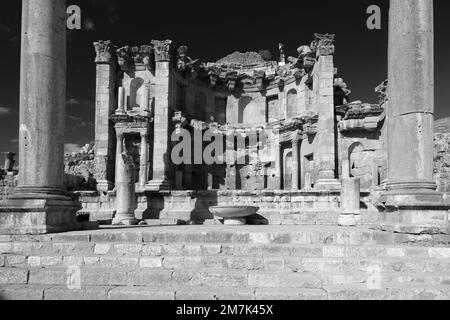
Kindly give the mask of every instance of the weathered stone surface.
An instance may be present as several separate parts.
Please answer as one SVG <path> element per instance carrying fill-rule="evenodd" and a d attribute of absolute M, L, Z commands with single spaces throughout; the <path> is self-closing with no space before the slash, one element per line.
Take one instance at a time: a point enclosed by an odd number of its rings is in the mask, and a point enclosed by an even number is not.
<path fill-rule="evenodd" d="M 43 300 L 44 295 L 44 291 L 48 286 L 42 286 L 20 285 L 12 285 L 5 287 L 0 287 L 0 298 L 3 300 L 31 301 L 38 301 Z"/>
<path fill-rule="evenodd" d="M 79 290 L 77 289 L 69 289 L 66 287 L 52 287 L 44 291 L 44 300 L 62 300 L 66 301 L 81 300 L 106 300 L 108 291 L 111 290 L 107 287 L 85 287 Z"/>
<path fill-rule="evenodd" d="M 130 300 L 134 301 L 139 300 L 175 300 L 175 291 L 170 289 L 154 288 L 146 288 L 138 287 L 140 288 L 132 287 L 118 287 L 113 289 L 108 292 L 108 300 Z"/>
<path fill-rule="evenodd" d="M 0 285 L 4 285 L 28 284 L 28 278 L 29 274 L 28 270 L 24 269 L 16 269 L 2 268 L 0 271 Z"/>

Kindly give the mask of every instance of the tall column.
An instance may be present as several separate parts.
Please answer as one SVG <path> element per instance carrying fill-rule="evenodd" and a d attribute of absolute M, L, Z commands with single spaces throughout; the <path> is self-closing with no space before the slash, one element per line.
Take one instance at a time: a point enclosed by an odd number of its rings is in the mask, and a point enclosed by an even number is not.
<path fill-rule="evenodd" d="M 115 113 L 117 115 L 122 115 L 126 114 L 125 109 L 125 88 L 121 86 L 118 89 L 118 107 Z"/>
<path fill-rule="evenodd" d="M 334 96 L 334 64 L 333 60 L 334 46 L 329 44 L 323 44 L 319 40 L 317 52 L 317 61 L 314 67 L 313 74 L 313 86 L 318 107 L 319 120 L 318 121 L 318 132 L 317 136 L 318 140 L 316 154 L 318 166 L 318 180 L 316 183 L 315 188 L 319 190 L 340 190 L 340 184 L 337 179 L 336 156 L 336 134 Z"/>
<path fill-rule="evenodd" d="M 292 145 L 292 153 L 293 157 L 292 164 L 292 188 L 295 192 L 295 190 L 299 190 L 299 162 L 300 164 L 299 157 L 299 142 L 300 140 L 298 136 L 298 133 L 296 131 L 294 138 L 293 136 Z"/>
<path fill-rule="evenodd" d="M 272 135 L 273 139 L 273 154 L 275 157 L 274 162 L 275 160 L 275 176 L 273 180 L 274 185 L 273 189 L 277 190 L 281 190 L 281 166 L 282 158 L 281 153 L 280 132 L 279 128 L 275 128 L 273 131 Z"/>
<path fill-rule="evenodd" d="M 119 132 L 117 134 L 116 161 L 116 177 L 115 181 L 116 199 L 116 204 L 117 210 L 112 223 L 114 225 L 135 225 L 139 222 L 136 218 L 134 213 L 136 208 L 135 179 L 135 171 L 133 158 L 128 154 L 124 148 L 124 137 L 123 133 Z"/>
<path fill-rule="evenodd" d="M 142 133 L 141 136 L 141 140 L 140 161 L 140 166 L 139 187 L 144 188 L 148 181 L 148 168 L 147 170 L 148 162 L 148 142 L 147 133 Z"/>
<path fill-rule="evenodd" d="M 386 209 L 383 215 L 382 229 L 402 233 L 446 233 L 450 231 L 448 220 L 448 211 L 450 205 L 443 200 L 442 194 L 436 192 L 436 185 L 433 179 L 433 134 L 434 112 L 434 55 L 433 22 L 433 0 L 390 0 L 388 67 L 389 71 L 388 92 L 389 101 L 388 116 L 388 171 L 387 192 L 383 198 Z"/>
<path fill-rule="evenodd" d="M 172 49 L 171 40 L 165 41 L 152 41 L 152 45 L 154 46 L 156 67 L 155 76 L 155 99 L 154 122 L 154 137 L 153 168 L 153 177 L 148 186 L 149 189 L 157 191 L 162 190 L 167 190 L 171 188 L 171 183 L 169 182 L 170 170 L 170 165 L 171 161 L 170 156 L 169 122 L 170 102 L 170 69 Z"/>
<path fill-rule="evenodd" d="M 81 206 L 66 195 L 63 184 L 64 180 L 64 142 L 65 120 L 66 82 L 66 0 L 23 0 L 22 13 L 21 72 L 20 87 L 19 173 L 19 183 L 10 201 L 0 208 L 0 233 L 21 234 L 28 233 L 37 234 L 73 230 L 76 226 L 76 212 Z"/>
<path fill-rule="evenodd" d="M 115 160 L 114 156 L 115 140 L 114 126 L 110 120 L 110 116 L 116 112 L 119 114 L 124 114 L 124 89 L 120 87 L 116 94 L 117 70 L 117 59 L 115 46 L 109 41 L 99 41 L 94 43 L 96 54 L 96 98 L 95 105 L 96 109 L 95 124 L 95 178 L 97 181 L 97 190 L 104 192 L 111 190 L 114 186 L 114 172 Z"/>

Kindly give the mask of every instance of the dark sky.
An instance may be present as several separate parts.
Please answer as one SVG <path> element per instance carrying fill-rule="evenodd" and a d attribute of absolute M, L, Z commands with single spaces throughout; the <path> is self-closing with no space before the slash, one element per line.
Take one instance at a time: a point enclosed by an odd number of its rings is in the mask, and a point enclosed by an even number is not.
<path fill-rule="evenodd" d="M 69 32 L 68 45 L 67 122 L 66 143 L 80 146 L 94 140 L 95 55 L 92 43 L 97 40 L 111 40 L 118 45 L 132 45 L 149 44 L 152 39 L 172 39 L 176 45 L 189 45 L 191 57 L 205 61 L 215 61 L 235 51 L 256 51 L 260 49 L 269 49 L 277 56 L 279 42 L 284 43 L 288 55 L 296 56 L 296 48 L 311 41 L 315 32 L 336 34 L 336 53 L 335 62 L 340 74 L 352 91 L 352 99 L 367 102 L 376 102 L 375 87 L 387 78 L 388 0 L 308 1 L 273 1 L 266 3 L 259 1 L 209 1 L 91 0 L 68 0 L 68 4 L 78 4 L 82 10 L 83 30 Z M 21 0 L 1 1 L 0 14 L 0 102 L 0 151 L 16 151 L 18 130 Z M 450 2 L 445 0 L 435 0 L 436 83 L 436 118 L 450 117 L 450 109 L 446 105 L 450 98 L 450 45 L 449 41 L 450 21 Z M 366 26 L 366 8 L 374 4 L 382 8 L 382 30 L 368 30 Z"/>

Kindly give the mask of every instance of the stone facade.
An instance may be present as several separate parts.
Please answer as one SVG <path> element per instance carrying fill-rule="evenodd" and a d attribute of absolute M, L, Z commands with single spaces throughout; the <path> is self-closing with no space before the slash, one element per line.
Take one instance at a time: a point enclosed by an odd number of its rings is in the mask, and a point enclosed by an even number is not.
<path fill-rule="evenodd" d="M 376 208 L 369 201 L 371 192 L 382 188 L 384 164 L 382 135 L 385 119 L 385 101 L 375 104 L 366 104 L 358 101 L 350 102 L 350 91 L 343 79 L 338 76 L 334 62 L 335 36 L 315 34 L 312 44 L 300 46 L 296 57 L 285 57 L 283 46 L 279 62 L 268 60 L 257 53 L 234 53 L 214 63 L 206 63 L 189 58 L 187 46 L 175 46 L 170 40 L 156 41 L 138 47 L 116 46 L 109 41 L 95 42 L 97 71 L 97 104 L 95 166 L 98 193 L 82 192 L 83 211 L 90 212 L 93 219 L 111 220 L 124 199 L 130 197 L 127 192 L 117 195 L 117 182 L 122 180 L 122 153 L 131 156 L 134 163 L 134 187 L 127 191 L 136 197 L 135 216 L 150 223 L 161 222 L 180 223 L 214 221 L 207 207 L 213 205 L 250 203 L 245 200 L 246 193 L 261 205 L 259 215 L 253 221 L 273 223 L 336 223 L 340 210 L 341 162 L 349 160 L 350 177 L 359 179 L 363 196 L 367 203 L 362 206 L 375 217 Z M 187 132 L 193 138 L 200 137 L 200 144 L 192 143 L 191 161 L 177 165 L 172 160 L 172 152 L 179 140 L 170 141 L 174 132 Z M 222 140 L 227 151 L 215 155 L 215 162 L 211 164 L 197 158 L 197 154 L 206 152 L 208 145 L 201 139 L 206 132 L 213 132 L 214 138 Z M 329 210 L 329 216 L 324 218 L 309 216 L 305 221 L 295 215 L 308 208 L 320 212 Z M 285 207 L 273 198 L 291 198 L 293 193 L 299 204 Z M 375 220 L 371 217 L 364 222 Z"/>

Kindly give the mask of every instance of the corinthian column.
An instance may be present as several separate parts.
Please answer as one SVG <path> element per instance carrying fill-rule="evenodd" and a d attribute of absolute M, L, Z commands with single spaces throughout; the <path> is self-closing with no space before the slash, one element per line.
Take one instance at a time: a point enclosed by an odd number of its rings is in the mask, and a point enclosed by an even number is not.
<path fill-rule="evenodd" d="M 299 156 L 299 142 L 300 140 L 298 136 L 298 132 L 296 132 L 294 138 L 293 136 L 292 145 L 292 153 L 293 157 L 292 164 L 292 189 L 295 191 L 299 190 L 299 165 L 300 161 Z"/>
<path fill-rule="evenodd" d="M 318 119 L 317 149 L 315 157 L 318 163 L 318 179 L 315 188 L 321 191 L 340 191 L 340 184 L 337 179 L 336 156 L 336 146 L 337 132 L 336 127 L 333 84 L 334 80 L 334 49 L 333 40 L 324 38 L 325 39 L 316 39 L 317 49 L 317 61 L 314 67 L 313 76 L 313 81 L 314 90 L 318 107 L 319 121 Z"/>
<path fill-rule="evenodd" d="M 383 215 L 382 229 L 405 233 L 440 233 L 449 232 L 448 215 L 449 205 L 444 202 L 442 194 L 436 192 L 436 185 L 433 179 L 433 135 L 434 113 L 434 60 L 433 25 L 433 0 L 390 0 L 388 67 L 389 71 L 388 94 L 389 99 L 388 114 L 388 180 L 387 184 L 388 192 L 382 200 L 386 209 Z"/>
<path fill-rule="evenodd" d="M 153 169 L 153 179 L 149 182 L 148 189 L 156 191 L 170 189 L 171 185 L 169 181 L 171 160 L 170 155 L 169 127 L 170 96 L 170 65 L 172 57 L 171 54 L 172 49 L 171 40 L 165 41 L 152 41 L 155 51 L 155 98 L 154 121 L 154 132 Z"/>
<path fill-rule="evenodd" d="M 18 188 L 10 201 L 0 208 L 0 233 L 45 233 L 71 230 L 76 227 L 76 213 L 80 206 L 69 198 L 64 190 L 64 146 L 66 83 L 66 0 L 23 0 L 22 18 L 21 67 L 20 92 L 19 172 Z"/>
<path fill-rule="evenodd" d="M 140 161 L 140 167 L 139 186 L 143 189 L 148 181 L 148 176 L 147 174 L 148 170 L 147 166 L 148 158 L 148 151 L 147 153 L 148 147 L 148 142 L 147 133 L 142 133 L 141 136 L 141 140 Z"/>

